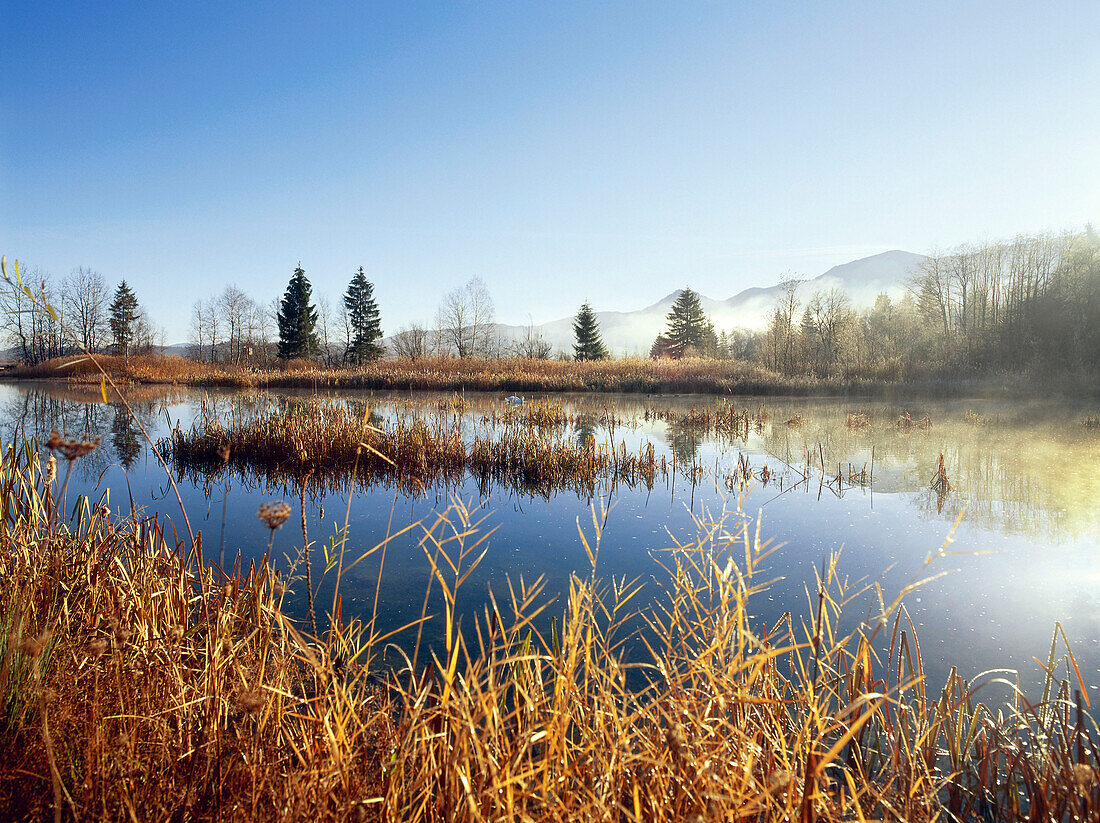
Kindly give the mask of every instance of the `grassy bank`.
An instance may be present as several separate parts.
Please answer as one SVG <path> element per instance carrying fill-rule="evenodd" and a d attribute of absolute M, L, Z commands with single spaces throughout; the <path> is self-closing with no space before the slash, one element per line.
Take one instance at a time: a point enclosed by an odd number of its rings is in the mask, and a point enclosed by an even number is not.
<path fill-rule="evenodd" d="M 819 590 L 804 611 L 764 627 L 751 618 L 751 602 L 765 590 L 768 549 L 738 519 L 701 523 L 698 535 L 660 555 L 667 571 L 657 592 L 626 581 L 600 582 L 598 520 L 582 536 L 592 565 L 574 573 L 567 593 L 550 606 L 538 583 L 512 581 L 474 626 L 451 621 L 463 596 L 462 581 L 481 556 L 486 529 L 459 505 L 419 525 L 420 545 L 434 570 L 443 640 L 437 648 L 407 648 L 407 666 L 382 670 L 372 621 L 341 614 L 338 587 L 330 603 L 316 603 L 320 632 L 285 615 L 286 588 L 306 585 L 296 569 L 278 572 L 266 562 L 222 574 L 202 565 L 197 548 L 171 545 L 157 520 L 122 521 L 95 505 L 82 505 L 70 523 L 54 506 L 67 460 L 63 443 L 59 473 L 28 448 L 8 450 L 0 463 L 0 633 L 0 806 L 9 819 L 336 820 L 894 820 L 1094 818 L 1100 809 L 1097 734 L 1051 650 L 1049 689 L 1034 706 L 1021 699 L 991 712 L 954 672 L 942 689 L 925 682 L 917 638 L 896 601 L 848 637 L 836 633 L 841 607 L 853 595 L 833 562 L 824 567 Z M 290 511 L 270 506 L 256 526 L 278 553 L 294 554 L 291 530 L 277 530 Z M 339 568 L 383 560 L 385 542 L 359 557 L 340 557 Z M 647 626 L 631 660 L 625 656 L 632 624 Z"/>
<path fill-rule="evenodd" d="M 951 396 L 1004 393 L 1026 395 L 1034 391 L 1035 384 L 1020 377 L 995 380 L 926 380 L 903 382 L 858 379 L 786 377 L 742 361 L 691 359 L 676 360 L 626 359 L 574 362 L 521 359 L 489 360 L 466 358 L 385 359 L 356 368 L 330 369 L 308 361 L 291 361 L 285 368 L 261 369 L 206 363 L 175 357 L 130 357 L 94 356 L 119 383 L 145 383 L 219 387 L 462 391 L 488 391 L 514 393 L 603 392 L 682 394 L 826 396 L 842 395 L 887 397 L 894 395 Z M 54 359 L 34 366 L 17 366 L 4 373 L 5 379 L 62 379 L 99 383 L 99 371 L 84 357 Z M 1091 381 L 1085 388 L 1067 387 L 1071 393 L 1096 392 Z"/>

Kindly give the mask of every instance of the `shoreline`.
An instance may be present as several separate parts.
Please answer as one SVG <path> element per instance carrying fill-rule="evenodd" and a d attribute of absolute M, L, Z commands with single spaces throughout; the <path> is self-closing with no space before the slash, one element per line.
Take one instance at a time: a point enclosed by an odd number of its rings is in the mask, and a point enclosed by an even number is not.
<path fill-rule="evenodd" d="M 1007 399 L 1030 398 L 1044 391 L 1050 396 L 1084 399 L 1100 395 L 1100 386 L 1087 375 L 1071 375 L 1057 381 L 1021 374 L 979 377 L 925 378 L 904 380 L 786 377 L 740 361 L 693 360 L 659 361 L 637 359 L 576 362 L 434 358 L 415 360 L 382 360 L 356 368 L 333 368 L 295 364 L 288 368 L 258 368 L 209 364 L 176 357 L 134 357 L 127 360 L 112 356 L 94 355 L 113 380 L 119 384 L 256 389 L 462 391 L 559 394 L 574 393 L 606 394 L 795 397 L 909 398 L 914 397 Z M 0 383 L 66 382 L 72 384 L 99 384 L 101 375 L 89 357 L 66 357 L 31 366 L 15 366 L 0 373 Z"/>

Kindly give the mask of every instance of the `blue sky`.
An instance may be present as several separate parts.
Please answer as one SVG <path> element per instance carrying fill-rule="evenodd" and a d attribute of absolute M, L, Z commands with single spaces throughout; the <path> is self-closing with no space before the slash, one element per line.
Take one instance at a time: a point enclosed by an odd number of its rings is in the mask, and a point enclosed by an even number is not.
<path fill-rule="evenodd" d="M 374 283 L 387 333 L 410 321 L 429 321 L 444 293 L 478 275 L 488 284 L 502 322 L 541 322 L 572 314 L 586 298 L 598 309 L 639 309 L 686 283 L 716 299 L 778 280 L 787 269 L 812 277 L 834 264 L 895 247 L 916 251 L 1100 221 L 1100 3 L 1090 2 L 550 3 L 61 3 L 0 1 L 0 252 L 62 277 L 78 265 L 96 268 L 111 282 L 127 278 L 171 342 L 185 339 L 191 304 L 233 282 L 264 303 L 281 294 L 299 259 L 318 291 L 336 300 L 360 264 Z"/>

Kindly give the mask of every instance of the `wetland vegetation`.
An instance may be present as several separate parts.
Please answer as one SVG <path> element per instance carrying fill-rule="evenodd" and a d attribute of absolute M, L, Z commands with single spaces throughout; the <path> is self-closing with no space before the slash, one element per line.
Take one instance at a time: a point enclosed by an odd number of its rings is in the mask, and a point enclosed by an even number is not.
<path fill-rule="evenodd" d="M 44 391 L 7 389 L 1 424 L 10 447 L 0 468 L 4 536 L 13 549 L 0 560 L 0 621 L 7 634 L 0 671 L 5 726 L 1 796 L 22 816 L 117 816 L 129 807 L 215 819 L 497 819 L 501 817 L 651 819 L 717 818 L 854 820 L 1093 815 L 1099 803 L 1097 732 L 1089 701 L 1099 659 L 1076 621 L 1044 623 L 1043 666 L 1033 676 L 961 668 L 965 647 L 945 639 L 930 611 L 974 600 L 937 575 L 957 559 L 942 541 L 963 509 L 953 548 L 972 550 L 1004 529 L 1089 547 L 1097 524 L 1077 502 L 1095 480 L 1070 462 L 1093 465 L 1098 444 L 1081 407 L 1027 410 L 981 401 L 902 406 L 813 400 L 552 396 L 512 406 L 493 394 L 203 392 L 135 386 L 130 405 L 170 463 L 200 538 L 192 545 L 169 523 L 178 516 L 164 493 L 118 505 L 104 490 L 121 469 L 136 483 L 157 481 L 128 411 L 102 402 L 99 386 L 43 385 Z M 924 518 L 918 557 L 898 555 L 900 574 L 877 578 L 890 557 L 861 549 L 860 531 L 843 524 L 844 553 L 828 538 L 830 511 L 847 520 L 861 510 L 880 519 L 871 547 L 895 519 L 902 533 Z M 39 444 L 54 427 L 105 432 L 99 448 L 51 470 Z M 768 534 L 791 537 L 794 513 L 813 509 L 813 527 L 782 548 Z M 623 527 L 644 512 L 670 531 L 643 533 L 640 546 Z M 1041 454 L 1016 446 L 1024 430 L 1050 444 Z M 942 468 L 951 490 L 930 488 Z"/>

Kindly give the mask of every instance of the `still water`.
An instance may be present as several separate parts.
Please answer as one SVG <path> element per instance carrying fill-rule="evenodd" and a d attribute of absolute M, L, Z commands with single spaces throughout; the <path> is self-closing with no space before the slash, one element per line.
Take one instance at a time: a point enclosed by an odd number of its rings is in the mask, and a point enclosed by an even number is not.
<path fill-rule="evenodd" d="M 1100 698 L 1100 433 L 1081 422 L 1096 409 L 1076 402 L 1045 402 L 726 398 L 724 408 L 748 409 L 754 422 L 736 433 L 691 425 L 692 409 L 713 409 L 719 400 L 698 396 L 632 396 L 563 397 L 570 419 L 568 436 L 626 443 L 631 452 L 650 442 L 666 469 L 653 481 L 551 493 L 465 478 L 445 487 L 420 490 L 331 480 L 313 486 L 304 499 L 315 579 L 323 567 L 322 547 L 349 521 L 348 557 L 355 557 L 410 523 L 427 519 L 457 499 L 478 510 L 482 533 L 494 527 L 483 562 L 464 584 L 459 602 L 467 622 L 482 612 L 488 590 L 505 594 L 508 581 L 544 579 L 548 598 L 564 593 L 571 571 L 588 572 L 588 560 L 577 534 L 578 523 L 592 535 L 592 510 L 607 511 L 597 571 L 602 578 L 639 578 L 655 594 L 663 573 L 657 561 L 672 544 L 695 538 L 697 517 L 745 518 L 779 549 L 767 559 L 767 578 L 779 578 L 756 603 L 755 618 L 771 626 L 785 611 L 810 615 L 807 592 L 825 555 L 840 551 L 839 567 L 852 582 L 881 583 L 887 599 L 921 573 L 928 556 L 951 542 L 925 573 L 949 572 L 909 595 L 904 604 L 917 628 L 931 689 L 937 689 L 952 666 L 969 679 L 990 669 L 1015 669 L 1028 696 L 1036 698 L 1056 621 L 1065 629 L 1091 697 Z M 186 535 L 175 496 L 130 415 L 119 403 L 103 403 L 98 389 L 50 384 L 0 385 L 0 434 L 5 445 L 31 436 L 44 443 L 51 429 L 102 437 L 103 447 L 78 464 L 68 491 L 70 508 L 78 495 L 108 496 L 111 508 L 165 517 Z M 207 559 L 260 559 L 267 547 L 268 533 L 255 516 L 260 503 L 283 498 L 296 510 L 273 544 L 277 565 L 288 568 L 302 546 L 298 489 L 290 482 L 224 470 L 215 475 L 175 471 L 192 527 L 201 533 Z M 373 557 L 351 569 L 341 582 L 344 615 L 370 616 L 377 595 L 379 628 L 386 632 L 419 617 L 430 570 L 416 529 L 389 543 L 380 582 Z M 306 393 L 221 391 L 136 387 L 130 390 L 130 405 L 155 442 L 177 424 L 185 429 L 204 415 L 236 420 L 278 405 L 313 402 Z M 328 397 L 368 407 L 374 421 L 412 413 L 449 416 L 471 434 L 498 426 L 503 397 L 467 395 L 459 405 L 451 395 L 361 392 Z M 865 595 L 847 608 L 854 623 L 867 616 L 873 602 Z M 304 616 L 304 582 L 295 583 L 292 614 Z M 942 454 L 950 490 L 931 488 Z M 318 604 L 331 597 L 332 575 L 322 580 Z M 738 467 L 750 473 L 747 494 L 739 494 Z M 916 425 L 898 428 L 897 420 L 906 413 Z"/>

